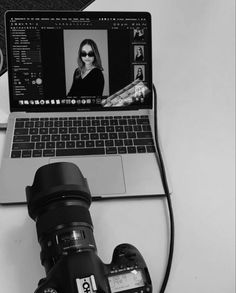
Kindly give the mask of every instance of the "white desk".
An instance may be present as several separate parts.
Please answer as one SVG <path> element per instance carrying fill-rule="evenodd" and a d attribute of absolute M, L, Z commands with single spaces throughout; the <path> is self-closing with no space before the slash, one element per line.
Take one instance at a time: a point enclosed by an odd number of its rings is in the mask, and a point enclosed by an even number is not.
<path fill-rule="evenodd" d="M 211 292 L 218 293 L 235 293 L 235 190 L 234 186 L 235 176 L 235 132 L 234 119 L 235 115 L 234 94 L 235 75 L 234 38 L 234 1 L 207 0 L 203 1 L 166 0 L 126 1 L 97 0 L 86 10 L 147 10 L 153 14 L 153 56 L 154 78 L 159 98 L 159 127 L 161 140 L 173 191 L 172 197 L 176 224 L 176 235 L 175 250 L 172 270 L 166 292 L 199 293 Z M 93 219 L 95 236 L 99 255 L 104 262 L 110 262 L 113 249 L 119 243 L 128 242 L 136 246 L 142 253 L 149 267 L 153 283 L 154 292 L 158 291 L 163 278 L 167 257 L 168 232 L 165 200 L 151 200 L 97 202 L 92 204 L 90 211 Z M 0 291 L 8 293 L 16 292 L 33 293 L 38 281 L 45 274 L 39 260 L 40 249 L 37 242 L 34 222 L 27 215 L 26 207 L 0 207 Z M 0 83 L 0 115 L 3 120 L 7 117 L 8 111 L 6 77 L 2 76 Z M 4 135 L 0 134 L 0 140 L 1 153 Z"/>

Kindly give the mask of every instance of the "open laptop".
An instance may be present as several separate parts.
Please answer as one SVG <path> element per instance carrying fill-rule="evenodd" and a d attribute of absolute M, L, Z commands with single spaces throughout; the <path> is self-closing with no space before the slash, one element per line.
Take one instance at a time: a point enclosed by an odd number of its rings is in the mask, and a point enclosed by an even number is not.
<path fill-rule="evenodd" d="M 164 192 L 158 164 L 155 144 L 152 134 L 152 128 L 149 117 L 153 111 L 152 90 L 151 17 L 149 13 L 143 12 L 89 12 L 67 11 L 8 11 L 5 16 L 6 25 L 10 110 L 4 150 L 0 171 L 0 203 L 25 203 L 25 186 L 32 184 L 35 172 L 40 166 L 51 163 L 64 161 L 76 163 L 87 180 L 94 199 L 154 196 L 163 195 Z"/>

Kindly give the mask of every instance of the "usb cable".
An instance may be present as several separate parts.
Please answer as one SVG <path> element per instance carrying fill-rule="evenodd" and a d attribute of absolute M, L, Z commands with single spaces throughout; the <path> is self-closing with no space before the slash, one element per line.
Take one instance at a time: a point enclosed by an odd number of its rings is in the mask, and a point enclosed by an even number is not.
<path fill-rule="evenodd" d="M 160 171 L 162 179 L 165 195 L 167 202 L 169 214 L 170 236 L 169 248 L 169 252 L 167 264 L 165 273 L 163 281 L 161 286 L 160 293 L 164 293 L 166 288 L 170 273 L 172 264 L 174 248 L 174 236 L 175 232 L 174 219 L 172 204 L 171 199 L 170 192 L 167 179 L 164 163 L 160 147 L 158 138 L 157 125 L 157 94 L 156 89 L 154 84 L 153 83 L 154 103 L 154 131 L 155 139 L 157 150 L 158 160 L 160 168 Z"/>

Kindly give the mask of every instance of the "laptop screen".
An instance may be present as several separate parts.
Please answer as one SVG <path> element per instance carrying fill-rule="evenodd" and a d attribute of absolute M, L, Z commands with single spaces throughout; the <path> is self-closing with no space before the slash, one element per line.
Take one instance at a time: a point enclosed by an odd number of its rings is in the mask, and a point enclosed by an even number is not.
<path fill-rule="evenodd" d="M 149 13 L 137 12 L 107 12 L 31 11 L 8 11 L 6 15 L 7 43 L 10 102 L 11 110 L 18 111 L 53 111 L 106 110 L 148 108 L 152 108 L 152 71 L 151 48 L 151 17 Z"/>

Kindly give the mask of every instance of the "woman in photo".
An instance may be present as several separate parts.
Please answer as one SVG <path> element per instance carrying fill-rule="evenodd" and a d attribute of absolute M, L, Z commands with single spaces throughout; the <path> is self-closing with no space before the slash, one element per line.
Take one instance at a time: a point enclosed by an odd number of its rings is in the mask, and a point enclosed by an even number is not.
<path fill-rule="evenodd" d="M 138 46 L 140 47 L 137 47 L 135 59 L 135 61 L 138 61 L 139 62 L 144 60 L 143 50 L 142 47 Z"/>
<path fill-rule="evenodd" d="M 78 57 L 77 61 L 78 65 L 74 72 L 72 85 L 70 91 L 68 92 L 68 96 L 102 96 L 104 87 L 104 77 L 102 72 L 103 70 L 100 55 L 96 43 L 90 39 L 86 39 L 81 42 L 78 53 Z"/>
<path fill-rule="evenodd" d="M 135 79 L 142 80 L 144 79 L 143 72 L 142 68 L 140 66 L 137 70 L 136 77 Z"/>

